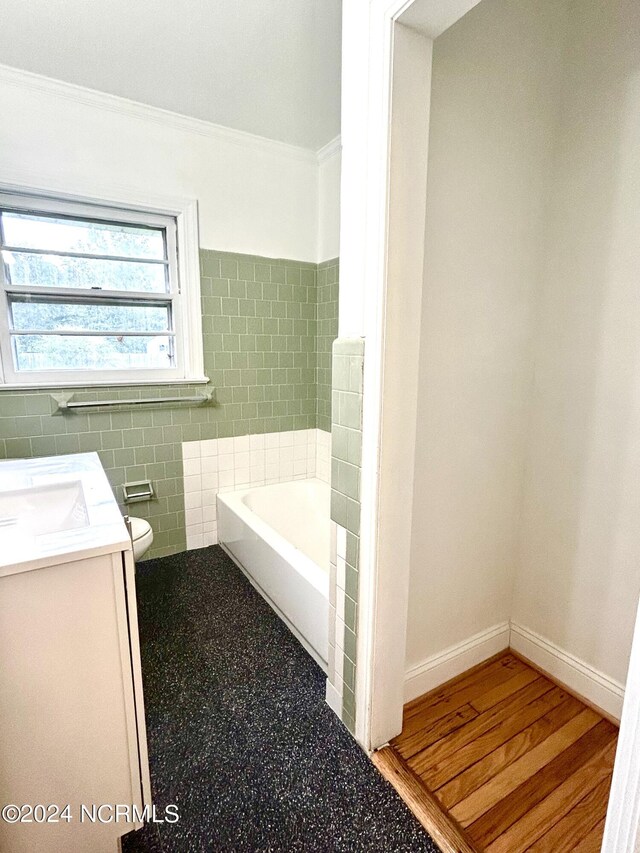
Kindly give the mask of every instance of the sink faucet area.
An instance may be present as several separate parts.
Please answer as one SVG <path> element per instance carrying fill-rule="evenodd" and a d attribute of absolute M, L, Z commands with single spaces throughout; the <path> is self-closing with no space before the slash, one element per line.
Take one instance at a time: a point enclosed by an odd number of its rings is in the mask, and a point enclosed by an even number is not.
<path fill-rule="evenodd" d="M 0 573 L 7 573 L 32 567 L 41 567 L 43 561 L 61 558 L 68 554 L 88 553 L 112 544 L 122 549 L 131 547 L 125 524 L 96 453 L 87 453 L 35 459 L 9 460 L 0 462 Z"/>

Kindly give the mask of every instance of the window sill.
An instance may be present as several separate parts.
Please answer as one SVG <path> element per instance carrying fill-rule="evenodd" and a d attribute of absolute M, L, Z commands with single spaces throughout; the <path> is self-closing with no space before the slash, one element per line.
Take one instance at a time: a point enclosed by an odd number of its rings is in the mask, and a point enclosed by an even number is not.
<path fill-rule="evenodd" d="M 159 386 L 202 385 L 209 383 L 209 378 L 205 376 L 193 377 L 195 378 L 163 380 L 117 381 L 108 381 L 102 382 L 94 381 L 46 383 L 12 383 L 0 384 L 0 394 L 4 391 L 38 390 L 45 392 L 52 390 L 78 388 L 84 389 L 95 388 Z"/>

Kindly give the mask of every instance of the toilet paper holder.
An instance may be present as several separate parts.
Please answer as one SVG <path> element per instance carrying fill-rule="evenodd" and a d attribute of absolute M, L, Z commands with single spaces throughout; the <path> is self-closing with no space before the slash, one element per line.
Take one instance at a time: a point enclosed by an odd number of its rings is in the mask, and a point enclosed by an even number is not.
<path fill-rule="evenodd" d="M 153 486 L 150 480 L 139 481 L 124 483 L 122 487 L 123 488 L 124 502 L 126 504 L 151 500 L 153 499 L 155 494 Z"/>

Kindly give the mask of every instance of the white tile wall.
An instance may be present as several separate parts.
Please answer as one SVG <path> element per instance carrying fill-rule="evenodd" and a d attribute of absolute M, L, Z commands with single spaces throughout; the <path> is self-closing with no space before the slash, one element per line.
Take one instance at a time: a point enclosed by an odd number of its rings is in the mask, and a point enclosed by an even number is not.
<path fill-rule="evenodd" d="M 331 699 L 330 703 L 338 715 L 342 714 L 344 645 L 345 578 L 347 530 L 331 520 L 330 577 L 329 640 L 328 679 L 331 689 L 326 692 Z"/>
<path fill-rule="evenodd" d="M 330 433 L 315 429 L 186 442 L 182 444 L 184 479 L 186 537 L 188 550 L 217 543 L 216 493 L 230 491 L 313 477 L 329 482 L 330 470 Z"/>
<path fill-rule="evenodd" d="M 331 459 L 331 433 L 319 429 L 314 431 L 316 432 L 316 477 L 328 483 L 330 481 Z"/>

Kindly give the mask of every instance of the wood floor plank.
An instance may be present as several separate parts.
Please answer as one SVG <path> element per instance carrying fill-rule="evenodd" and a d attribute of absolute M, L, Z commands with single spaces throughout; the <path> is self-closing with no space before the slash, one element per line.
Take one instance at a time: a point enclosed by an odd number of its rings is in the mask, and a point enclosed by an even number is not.
<path fill-rule="evenodd" d="M 617 729 L 593 708 L 515 655 L 504 652 L 405 707 L 403 731 L 386 750 L 387 776 L 435 839 L 447 853 L 480 851 L 490 853 L 595 853 L 600 850 L 617 740 Z M 426 825 L 430 820 L 435 830 Z"/>
<path fill-rule="evenodd" d="M 602 819 L 580 843 L 576 853 L 601 853 L 602 844 L 605 827 L 605 819 Z"/>
<path fill-rule="evenodd" d="M 505 798 L 467 827 L 470 837 L 482 847 L 488 846 L 529 811 L 542 801 L 556 788 L 576 772 L 590 759 L 614 740 L 616 734 L 614 725 L 602 719 L 598 724 L 561 753 L 542 769 L 537 772 Z"/>
<path fill-rule="evenodd" d="M 372 761 L 387 781 L 390 782 L 424 828 L 434 840 L 443 853 L 477 853 L 476 849 L 468 840 L 462 831 L 444 814 L 433 796 L 424 787 L 402 760 L 390 747 L 385 747 L 373 753 Z"/>
<path fill-rule="evenodd" d="M 468 704 L 453 711 L 449 714 L 437 720 L 431 725 L 422 728 L 407 737 L 394 739 L 393 745 L 404 759 L 407 759 L 455 731 L 478 716 L 478 711 Z"/>
<path fill-rule="evenodd" d="M 417 731 L 432 725 L 438 720 L 468 703 L 469 699 L 478 695 L 478 685 L 484 690 L 489 690 L 510 679 L 516 673 L 524 671 L 525 664 L 513 657 L 497 660 L 486 670 L 480 670 L 468 681 L 462 681 L 458 683 L 451 689 L 445 687 L 425 695 L 420 706 L 416 707 L 413 712 L 404 718 L 402 734 L 393 740 L 393 744 L 399 743 Z"/>
<path fill-rule="evenodd" d="M 474 822 L 498 803 L 505 800 L 508 795 L 547 765 L 599 723 L 601 719 L 595 712 L 589 709 L 584 710 L 538 745 L 451 809 L 451 813 L 460 824 L 465 827 Z"/>
<path fill-rule="evenodd" d="M 571 696 L 556 707 L 498 747 L 436 791 L 437 798 L 447 809 L 451 808 L 530 750 L 534 748 L 551 734 L 581 712 L 584 707 L 580 701 Z"/>
<path fill-rule="evenodd" d="M 529 849 L 528 853 L 568 853 L 579 848 L 582 841 L 597 824 L 605 819 L 610 789 L 610 781 L 607 777 L 594 788 L 572 809 L 533 845 Z"/>
<path fill-rule="evenodd" d="M 410 701 L 403 707 L 403 715 L 406 721 L 417 712 L 437 702 L 437 697 L 443 693 L 451 696 L 475 684 L 482 684 L 496 673 L 505 673 L 505 679 L 529 667 L 510 651 L 503 651 L 441 685 L 437 688 Z"/>
<path fill-rule="evenodd" d="M 523 853 L 545 833 L 549 827 L 559 820 L 566 814 L 591 790 L 603 780 L 611 777 L 615 755 L 616 743 L 614 741 L 593 756 L 576 772 L 568 778 L 543 800 L 530 810 L 486 848 L 487 853 Z"/>
<path fill-rule="evenodd" d="M 457 775 L 501 745 L 512 736 L 538 719 L 567 698 L 566 693 L 554 687 L 545 679 L 540 679 L 527 686 L 489 711 L 482 714 L 458 731 L 412 757 L 408 763 L 416 773 L 424 778 L 426 783 L 432 790 L 436 790 Z"/>
<path fill-rule="evenodd" d="M 512 695 L 538 678 L 539 674 L 532 669 L 528 669 L 516 674 L 509 680 L 479 695 L 470 702 L 477 711 L 482 712 L 490 709 L 506 698 Z"/>

